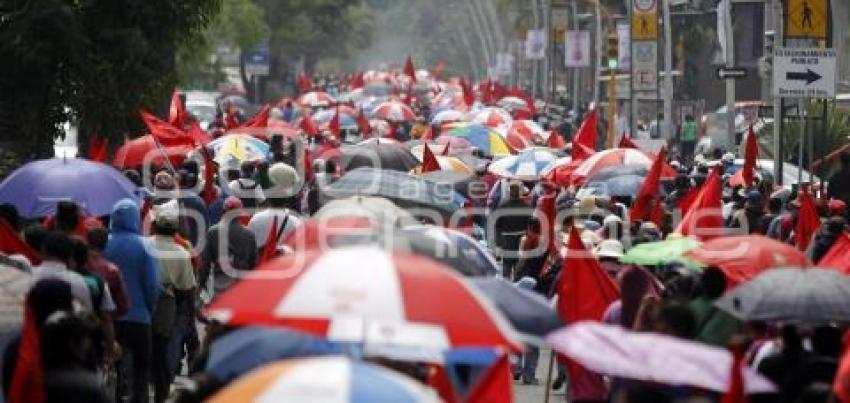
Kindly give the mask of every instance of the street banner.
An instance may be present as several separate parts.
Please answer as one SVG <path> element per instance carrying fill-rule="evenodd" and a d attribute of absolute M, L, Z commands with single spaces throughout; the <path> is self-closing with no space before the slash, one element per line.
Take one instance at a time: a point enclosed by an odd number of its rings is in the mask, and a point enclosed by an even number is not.
<path fill-rule="evenodd" d="M 589 67 L 591 58 L 590 55 L 590 35 L 589 31 L 580 30 L 582 31 L 565 31 L 565 67 Z"/>

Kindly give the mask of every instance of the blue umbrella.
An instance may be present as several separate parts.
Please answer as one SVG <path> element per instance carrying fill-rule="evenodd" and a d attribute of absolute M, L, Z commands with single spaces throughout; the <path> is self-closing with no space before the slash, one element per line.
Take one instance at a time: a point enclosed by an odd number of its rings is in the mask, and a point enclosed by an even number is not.
<path fill-rule="evenodd" d="M 75 202 L 90 216 L 100 216 L 109 214 L 117 201 L 126 198 L 138 200 L 137 187 L 115 168 L 101 163 L 83 159 L 61 159 L 57 158 L 33 161 L 24 165 L 16 170 L 0 184 L 0 203 L 9 203 L 15 206 L 21 215 L 27 218 L 36 218 L 51 215 L 55 212 L 57 201 L 68 200 Z"/>
<path fill-rule="evenodd" d="M 326 109 L 317 112 L 313 114 L 312 118 L 315 123 L 326 123 L 331 121 L 336 113 L 336 110 L 332 109 Z M 352 130 L 358 128 L 355 118 L 346 113 L 340 112 L 339 116 L 340 128 L 348 130 Z"/>
<path fill-rule="evenodd" d="M 519 333 L 530 341 L 541 341 L 545 335 L 563 326 L 558 314 L 553 310 L 546 299 L 532 291 L 528 291 L 502 279 L 493 277 L 487 278 L 469 278 L 470 283 L 495 303 L 496 307 L 501 311 Z"/>
<path fill-rule="evenodd" d="M 295 331 L 266 327 L 257 326 L 238 329 L 231 332 L 214 341 L 210 347 L 210 352 L 205 371 L 215 376 L 220 380 L 226 382 L 254 369 L 280 359 L 318 355 L 341 354 L 343 350 L 330 342 L 308 334 Z"/>
<path fill-rule="evenodd" d="M 597 181 L 588 183 L 585 187 L 596 189 L 598 189 L 598 194 L 613 196 L 636 196 L 639 191 L 641 186 L 645 179 L 645 176 L 627 174 L 629 175 L 615 176 L 603 181 Z"/>

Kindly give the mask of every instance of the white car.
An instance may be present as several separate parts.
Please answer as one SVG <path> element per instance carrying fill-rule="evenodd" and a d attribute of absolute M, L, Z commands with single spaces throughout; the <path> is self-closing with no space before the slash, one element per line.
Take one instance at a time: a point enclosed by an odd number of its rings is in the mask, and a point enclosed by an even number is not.
<path fill-rule="evenodd" d="M 217 111 L 217 105 L 216 100 L 220 94 L 216 92 L 198 91 L 184 91 L 185 98 L 186 110 L 198 119 L 200 126 L 206 131 L 210 124 L 215 118 Z"/>
<path fill-rule="evenodd" d="M 783 188 L 791 189 L 792 185 L 798 183 L 798 175 L 800 171 L 796 165 L 784 161 L 782 174 L 783 178 Z M 773 181 L 774 161 L 771 159 L 758 159 L 756 165 L 757 174 L 763 178 Z M 813 176 L 810 182 L 810 172 L 802 168 L 802 182 L 807 183 L 813 182 L 820 184 L 821 180 L 818 176 Z M 744 165 L 744 159 L 735 159 L 734 166 L 739 169 Z M 718 160 L 709 162 L 710 165 L 719 164 Z"/>

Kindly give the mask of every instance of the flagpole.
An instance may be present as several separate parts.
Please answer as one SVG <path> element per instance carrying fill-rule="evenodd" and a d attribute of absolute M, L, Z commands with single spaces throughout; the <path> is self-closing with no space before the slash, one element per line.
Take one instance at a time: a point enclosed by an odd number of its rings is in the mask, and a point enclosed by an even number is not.
<path fill-rule="evenodd" d="M 550 383 L 551 383 L 554 363 L 555 354 L 554 350 L 551 350 L 549 360 L 547 372 L 546 381 L 544 384 L 545 390 L 544 399 L 544 403 L 548 403 L 550 399 L 550 392 L 551 388 Z"/>
<path fill-rule="evenodd" d="M 155 135 L 152 132 L 151 135 L 157 149 L 160 153 L 164 159 L 164 163 L 167 167 L 173 174 L 177 172 L 175 168 L 169 159 L 163 147 Z"/>

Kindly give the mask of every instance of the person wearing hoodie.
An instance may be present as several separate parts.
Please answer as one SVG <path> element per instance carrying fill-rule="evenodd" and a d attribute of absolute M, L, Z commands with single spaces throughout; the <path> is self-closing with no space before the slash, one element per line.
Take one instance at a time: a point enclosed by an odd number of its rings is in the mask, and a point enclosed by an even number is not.
<path fill-rule="evenodd" d="M 116 338 L 124 350 L 124 358 L 132 356 L 133 365 L 132 374 L 132 402 L 147 402 L 149 397 L 149 388 L 152 354 L 151 337 L 151 318 L 159 292 L 159 263 L 150 252 L 155 249 L 141 234 L 140 212 L 138 206 L 131 199 L 123 199 L 114 206 L 110 218 L 110 238 L 103 253 L 104 257 L 115 264 L 120 270 L 125 281 L 130 301 L 130 307 L 126 314 L 118 318 L 115 323 Z M 119 369 L 119 387 L 127 385 L 128 370 L 123 364 Z M 126 391 L 119 391 L 119 396 L 126 395 Z"/>

